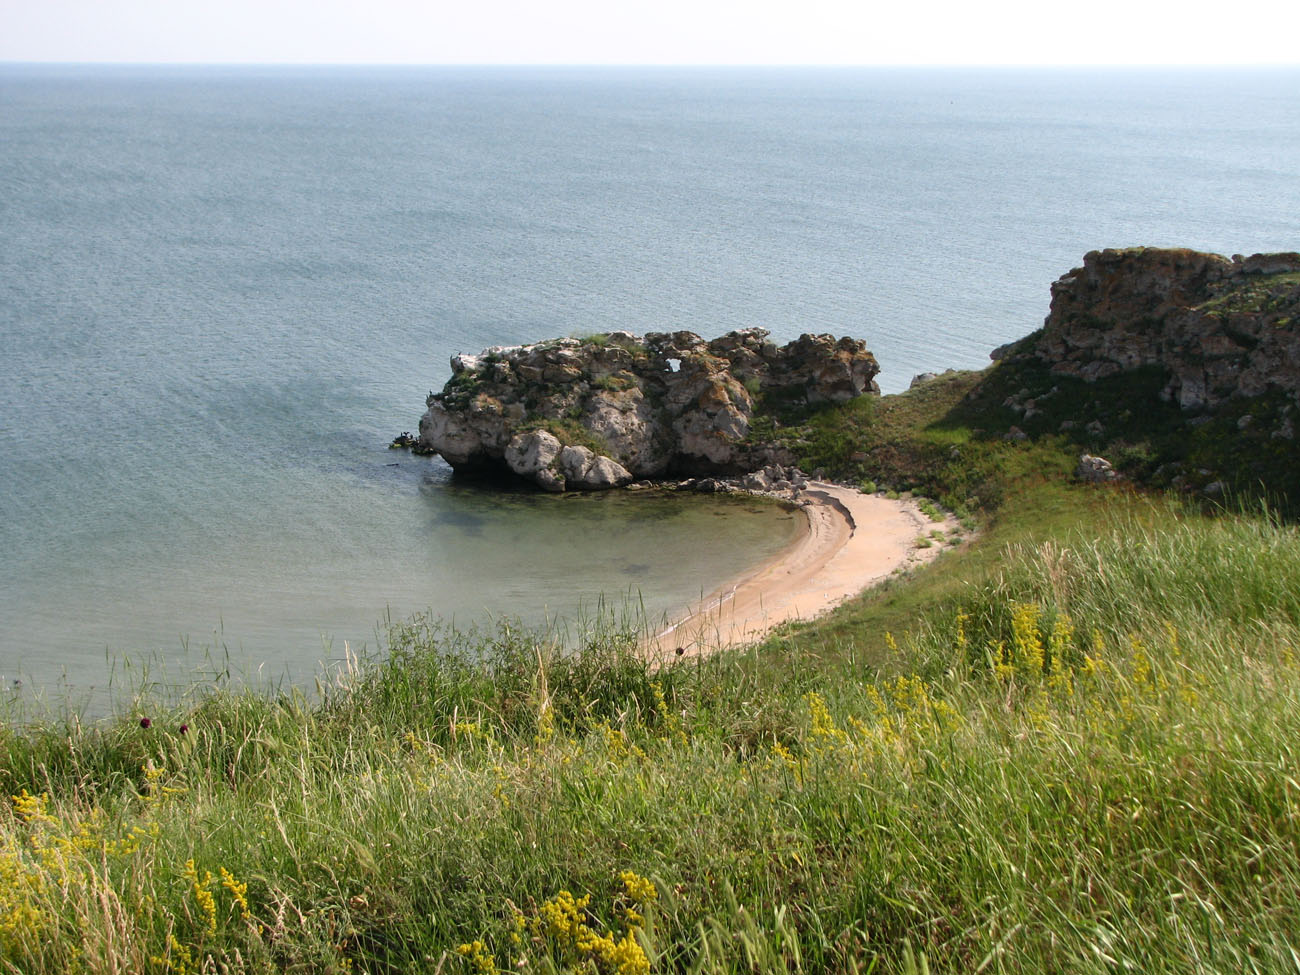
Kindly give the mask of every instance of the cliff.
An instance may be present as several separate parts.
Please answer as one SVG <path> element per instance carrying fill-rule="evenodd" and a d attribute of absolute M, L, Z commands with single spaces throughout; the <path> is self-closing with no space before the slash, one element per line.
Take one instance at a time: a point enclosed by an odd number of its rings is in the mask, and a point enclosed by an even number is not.
<path fill-rule="evenodd" d="M 1180 249 L 1133 248 L 1090 252 L 1082 264 L 1053 283 L 1050 313 L 1040 331 L 993 353 L 1000 365 L 986 374 L 961 406 L 960 414 L 997 437 L 1010 440 L 1062 438 L 1090 457 L 1079 466 L 1079 477 L 1107 476 L 1101 457 L 1134 483 L 1217 497 L 1263 494 L 1290 507 L 1300 500 L 1300 471 L 1295 447 L 1300 409 L 1300 253 L 1226 257 Z"/>
<path fill-rule="evenodd" d="M 1279 391 L 1300 402 L 1300 253 L 1226 257 L 1187 250 L 1137 248 L 1087 253 L 1083 263 L 1053 284 L 1051 309 L 1033 353 L 1057 376 L 1071 376 L 1091 381 L 1149 366 L 1168 371 L 1168 380 L 1162 395 L 1185 410 L 1213 409 L 1231 399 Z"/>
<path fill-rule="evenodd" d="M 781 348 L 769 341 L 766 329 L 751 328 L 708 341 L 693 332 L 649 333 L 642 338 L 626 332 L 488 349 L 477 355 L 457 355 L 451 359 L 452 376 L 441 393 L 430 395 L 419 429 L 419 447 L 439 453 L 457 470 L 510 471 L 552 491 L 614 487 L 637 479 L 682 474 L 735 474 L 790 460 L 783 448 L 750 437 L 756 402 L 767 397 L 786 403 L 839 403 L 867 393 L 877 394 L 878 363 L 860 340 L 806 334 Z"/>

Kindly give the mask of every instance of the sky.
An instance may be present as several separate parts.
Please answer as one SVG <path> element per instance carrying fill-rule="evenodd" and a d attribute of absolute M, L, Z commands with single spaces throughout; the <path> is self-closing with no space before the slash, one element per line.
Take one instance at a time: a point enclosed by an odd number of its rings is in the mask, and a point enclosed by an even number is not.
<path fill-rule="evenodd" d="M 1300 1 L 1256 0 L 1240 6 L 1209 0 L 877 0 L 0 0 L 0 61 L 325 64 L 588 64 L 955 65 L 1300 64 Z"/>

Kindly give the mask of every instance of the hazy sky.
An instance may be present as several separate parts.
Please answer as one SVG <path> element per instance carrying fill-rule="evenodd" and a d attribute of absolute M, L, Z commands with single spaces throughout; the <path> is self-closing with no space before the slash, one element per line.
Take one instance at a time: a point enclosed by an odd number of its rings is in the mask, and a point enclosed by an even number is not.
<path fill-rule="evenodd" d="M 1233 5 L 1214 0 L 903 0 L 397 0 L 0 0 L 0 60 L 72 61 L 335 63 L 792 64 L 1295 64 L 1300 62 L 1300 0 L 1257 0 Z"/>

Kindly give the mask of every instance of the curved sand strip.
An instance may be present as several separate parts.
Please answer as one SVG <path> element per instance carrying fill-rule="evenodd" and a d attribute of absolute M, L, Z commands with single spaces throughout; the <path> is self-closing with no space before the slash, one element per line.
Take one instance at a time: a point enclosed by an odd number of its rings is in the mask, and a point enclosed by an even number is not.
<path fill-rule="evenodd" d="M 802 496 L 808 503 L 802 509 L 808 520 L 808 531 L 788 549 L 747 576 L 723 586 L 648 640 L 648 649 L 655 658 L 705 653 L 728 646 L 753 642 L 783 622 L 812 619 L 891 574 L 899 567 L 925 561 L 937 555 L 942 546 L 917 547 L 918 538 L 937 528 L 952 530 L 956 522 L 933 523 L 909 500 L 893 500 L 825 482 L 810 482 Z"/>

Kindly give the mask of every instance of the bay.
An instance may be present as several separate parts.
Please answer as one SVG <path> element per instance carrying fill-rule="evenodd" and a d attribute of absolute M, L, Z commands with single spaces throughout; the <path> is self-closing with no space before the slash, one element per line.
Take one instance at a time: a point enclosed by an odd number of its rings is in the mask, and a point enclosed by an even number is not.
<path fill-rule="evenodd" d="M 504 615 L 572 615 L 604 596 L 662 614 L 780 549 L 796 526 L 787 513 L 697 499 L 667 509 L 629 497 L 568 499 L 488 493 L 455 483 L 444 464 L 385 450 L 393 434 L 416 426 L 426 393 L 446 381 L 450 354 L 574 333 L 691 329 L 707 336 L 758 324 L 784 342 L 807 330 L 861 336 L 880 358 L 885 391 L 901 390 L 915 372 L 983 366 L 989 350 L 1041 325 L 1050 283 L 1096 246 L 1163 245 L 1242 253 L 1300 248 L 1300 71 L 1278 70 L 315 69 L 1 66 L 0 94 L 0 675 L 29 689 L 102 684 L 121 654 L 230 654 L 245 667 L 303 682 L 348 645 L 373 647 L 383 617 L 428 610 L 466 624 Z"/>

